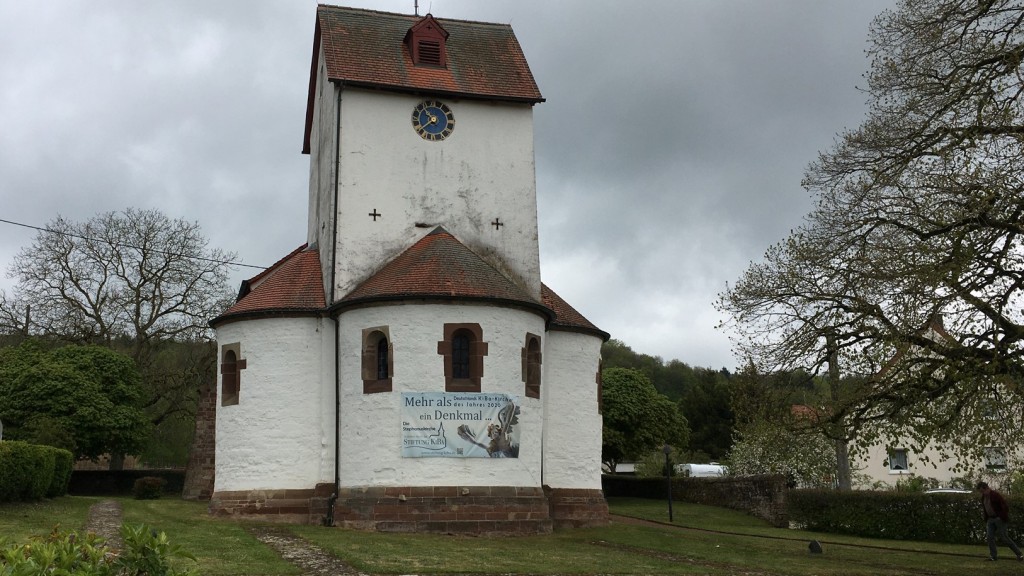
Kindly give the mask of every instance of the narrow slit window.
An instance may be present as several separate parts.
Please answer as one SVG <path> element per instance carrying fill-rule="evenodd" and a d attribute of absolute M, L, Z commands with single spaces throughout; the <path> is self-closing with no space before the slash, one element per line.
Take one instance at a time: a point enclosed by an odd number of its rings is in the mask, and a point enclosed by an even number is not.
<path fill-rule="evenodd" d="M 453 377 L 457 379 L 468 379 L 470 375 L 469 348 L 469 337 L 465 334 L 460 333 L 455 335 L 452 340 L 452 365 Z"/>
<path fill-rule="evenodd" d="M 388 351 L 388 342 L 386 337 L 381 337 L 377 344 L 377 380 L 383 380 L 389 378 L 388 361 L 389 356 Z"/>

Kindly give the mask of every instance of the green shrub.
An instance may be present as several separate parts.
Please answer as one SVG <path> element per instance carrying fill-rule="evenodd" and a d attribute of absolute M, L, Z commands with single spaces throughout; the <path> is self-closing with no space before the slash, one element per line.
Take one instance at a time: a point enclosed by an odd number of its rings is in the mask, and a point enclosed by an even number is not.
<path fill-rule="evenodd" d="M 937 480 L 916 475 L 898 479 L 894 490 L 901 492 L 924 492 L 927 490 L 940 487 Z"/>
<path fill-rule="evenodd" d="M 112 554 L 103 539 L 91 533 L 82 536 L 72 532 L 62 532 L 55 529 L 49 536 L 33 538 L 29 544 L 6 546 L 0 540 L 0 576 L 32 576 L 55 575 L 81 576 L 184 576 L 193 574 L 194 570 L 181 568 L 176 561 L 182 557 L 196 561 L 193 556 L 170 542 L 165 534 L 143 525 L 135 527 L 123 526 L 121 530 L 124 546 L 119 554 Z"/>
<path fill-rule="evenodd" d="M 29 450 L 33 467 L 31 479 L 24 500 L 40 500 L 45 497 L 53 481 L 56 458 L 50 446 L 34 445 L 29 445 Z"/>
<path fill-rule="evenodd" d="M 35 538 L 28 544 L 12 546 L 0 549 L 0 574 L 16 576 L 32 576 L 54 574 L 102 576 L 115 576 L 116 570 L 107 554 L 108 551 L 102 539 L 91 533 L 81 537 L 73 533 L 60 532 L 55 529 L 49 536 Z"/>
<path fill-rule="evenodd" d="M 63 449 L 50 447 L 54 455 L 54 471 L 52 480 L 45 497 L 53 498 L 66 495 L 71 476 L 73 469 L 74 460 L 73 455 L 70 451 Z"/>
<path fill-rule="evenodd" d="M 42 451 L 36 446 L 22 441 L 5 441 L 0 444 L 0 502 L 31 500 L 42 498 L 45 494 L 45 490 L 52 478 L 52 464 L 42 455 Z M 45 470 L 49 463 L 49 471 Z M 39 477 L 45 474 L 44 478 Z"/>
<path fill-rule="evenodd" d="M 120 576 L 174 576 L 182 574 L 190 574 L 192 570 L 179 570 L 172 561 L 176 558 L 186 558 L 196 561 L 195 557 L 183 550 L 180 546 L 171 543 L 165 533 L 156 531 L 144 525 L 134 527 L 123 525 L 120 532 L 125 547 L 117 559 L 117 563 L 122 569 Z"/>
<path fill-rule="evenodd" d="M 159 499 L 162 495 L 166 481 L 162 478 L 149 476 L 139 478 L 134 482 L 132 492 L 135 499 Z"/>
<path fill-rule="evenodd" d="M 5 441 L 0 444 L 0 502 L 40 500 L 45 497 L 56 497 L 66 493 L 73 463 L 71 452 L 49 446 L 36 445 L 20 441 Z"/>
<path fill-rule="evenodd" d="M 843 492 L 827 490 L 794 490 L 787 493 L 787 510 L 790 521 L 809 530 L 868 537 L 964 544 L 979 544 L 984 542 L 984 527 L 978 496 L 970 494 L 927 494 L 919 492 L 893 491 L 861 491 Z M 1024 518 L 1024 501 L 1008 497 L 1011 519 Z M 1009 533 L 1016 541 L 1019 537 L 1019 526 L 1011 524 Z"/>

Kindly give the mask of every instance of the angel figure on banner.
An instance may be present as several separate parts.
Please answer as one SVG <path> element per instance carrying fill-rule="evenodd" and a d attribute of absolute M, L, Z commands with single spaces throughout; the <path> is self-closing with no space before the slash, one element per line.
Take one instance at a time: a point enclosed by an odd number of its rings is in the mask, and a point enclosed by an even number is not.
<path fill-rule="evenodd" d="M 520 407 L 510 401 L 505 406 L 501 408 L 495 420 L 488 424 L 483 434 L 487 444 L 477 440 L 477 436 L 470 426 L 465 424 L 458 427 L 457 432 L 462 439 L 485 450 L 491 458 L 518 458 L 519 452 L 519 446 L 518 435 L 515 430 L 520 412 Z"/>

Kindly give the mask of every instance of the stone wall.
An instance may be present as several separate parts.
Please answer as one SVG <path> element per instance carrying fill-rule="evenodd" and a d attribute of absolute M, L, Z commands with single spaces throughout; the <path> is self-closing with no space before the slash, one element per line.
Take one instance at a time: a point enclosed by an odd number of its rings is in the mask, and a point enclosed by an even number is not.
<path fill-rule="evenodd" d="M 550 533 L 553 527 L 547 498 L 541 488 L 505 486 L 428 486 L 424 487 L 386 487 L 342 488 L 335 506 L 335 525 L 357 529 L 394 532 L 428 532 L 454 534 L 497 535 Z"/>
<path fill-rule="evenodd" d="M 334 505 L 334 525 L 354 529 L 388 532 L 424 532 L 475 535 L 525 535 L 550 533 L 555 528 L 573 528 L 605 525 L 608 521 L 608 507 L 601 491 L 586 489 L 558 489 L 503 486 L 429 486 L 425 487 L 382 487 L 342 488 Z M 214 493 L 210 502 L 210 510 L 213 515 L 261 521 L 309 524 L 325 524 L 333 485 L 321 484 L 312 489 L 221 491 Z"/>
<path fill-rule="evenodd" d="M 212 515 L 223 517 L 231 517 L 235 519 L 294 524 L 322 524 L 326 515 L 326 503 L 332 491 L 330 484 L 322 484 L 312 489 L 249 490 L 231 491 L 218 491 L 211 496 L 209 508 Z"/>
<path fill-rule="evenodd" d="M 545 488 L 548 497 L 550 514 L 555 528 L 575 528 L 601 526 L 608 524 L 608 507 L 602 491 L 587 489 L 557 489 Z"/>
<path fill-rule="evenodd" d="M 183 498 L 191 500 L 209 500 L 213 492 L 215 476 L 216 408 L 217 401 L 216 378 L 214 381 L 206 383 L 200 388 L 196 416 L 194 437 L 186 469 Z"/>

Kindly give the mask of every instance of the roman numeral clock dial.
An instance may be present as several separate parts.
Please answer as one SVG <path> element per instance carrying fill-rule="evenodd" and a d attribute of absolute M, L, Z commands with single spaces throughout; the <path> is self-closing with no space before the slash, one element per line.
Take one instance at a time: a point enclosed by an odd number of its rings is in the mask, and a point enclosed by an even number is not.
<path fill-rule="evenodd" d="M 415 130 L 423 139 L 430 141 L 440 141 L 448 137 L 453 131 L 455 123 L 454 115 L 448 106 L 441 102 L 433 100 L 425 100 L 417 105 L 412 112 L 412 123 Z"/>

